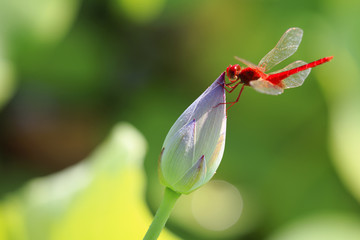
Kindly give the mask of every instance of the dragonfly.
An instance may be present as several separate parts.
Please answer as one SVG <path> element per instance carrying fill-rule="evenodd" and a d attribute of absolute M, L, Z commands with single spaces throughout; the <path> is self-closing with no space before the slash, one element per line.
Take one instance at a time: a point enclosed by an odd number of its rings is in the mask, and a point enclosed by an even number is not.
<path fill-rule="evenodd" d="M 317 66 L 330 61 L 334 57 L 332 56 L 323 58 L 309 63 L 299 60 L 292 63 L 280 70 L 266 74 L 268 71 L 281 62 L 294 54 L 297 50 L 301 42 L 303 34 L 303 30 L 299 28 L 295 27 L 287 30 L 280 39 L 274 48 L 261 59 L 258 65 L 256 65 L 244 59 L 237 57 L 234 58 L 242 63 L 247 67 L 243 68 L 238 64 L 229 65 L 225 71 L 230 82 L 228 83 L 225 82 L 223 86 L 227 92 L 231 93 L 242 83 L 242 87 L 237 98 L 234 102 L 220 103 L 223 104 L 232 104 L 227 109 L 227 110 L 236 103 L 238 102 L 245 86 L 249 86 L 261 93 L 272 95 L 278 95 L 283 93 L 284 89 L 293 88 L 301 86 L 313 67 Z M 226 88 L 227 86 L 230 90 Z"/>

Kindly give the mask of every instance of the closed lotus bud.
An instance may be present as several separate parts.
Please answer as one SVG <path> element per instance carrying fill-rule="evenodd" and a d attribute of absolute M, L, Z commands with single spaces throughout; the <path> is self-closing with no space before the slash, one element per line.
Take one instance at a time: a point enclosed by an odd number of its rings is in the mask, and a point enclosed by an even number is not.
<path fill-rule="evenodd" d="M 218 104 L 226 102 L 225 91 L 223 87 L 225 79 L 224 72 L 204 93 L 191 104 L 177 120 L 170 130 L 165 139 L 159 161 L 159 177 L 162 184 L 171 189 L 179 193 L 187 194 L 202 186 L 210 180 L 215 173 L 221 161 L 223 154 L 225 145 L 226 125 L 226 104 Z"/>

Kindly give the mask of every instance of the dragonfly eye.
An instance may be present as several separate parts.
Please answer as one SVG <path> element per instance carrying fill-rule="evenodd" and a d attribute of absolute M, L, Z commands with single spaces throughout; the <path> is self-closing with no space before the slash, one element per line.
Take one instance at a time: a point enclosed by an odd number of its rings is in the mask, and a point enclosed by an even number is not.
<path fill-rule="evenodd" d="M 226 71 L 227 73 L 227 77 L 231 80 L 237 80 L 239 77 L 240 71 L 241 73 L 241 69 L 240 65 L 236 64 L 234 65 L 230 65 L 228 66 Z"/>

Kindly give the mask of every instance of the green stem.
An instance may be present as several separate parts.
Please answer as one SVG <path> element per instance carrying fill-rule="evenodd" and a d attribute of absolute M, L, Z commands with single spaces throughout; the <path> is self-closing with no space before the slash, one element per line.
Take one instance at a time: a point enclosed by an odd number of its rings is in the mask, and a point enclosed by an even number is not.
<path fill-rule="evenodd" d="M 156 240 L 160 234 L 166 223 L 175 204 L 177 200 L 181 195 L 181 194 L 174 191 L 168 188 L 165 188 L 164 197 L 156 213 L 152 223 L 149 228 L 143 240 Z"/>

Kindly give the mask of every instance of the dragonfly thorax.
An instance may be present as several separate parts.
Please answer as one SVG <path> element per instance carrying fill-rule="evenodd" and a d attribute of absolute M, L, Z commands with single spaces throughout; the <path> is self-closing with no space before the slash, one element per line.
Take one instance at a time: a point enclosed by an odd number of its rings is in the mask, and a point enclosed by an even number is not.
<path fill-rule="evenodd" d="M 250 81 L 259 79 L 261 76 L 261 72 L 259 70 L 251 68 L 252 67 L 247 67 L 240 72 L 239 77 L 241 80 L 241 82 L 248 86 Z"/>

